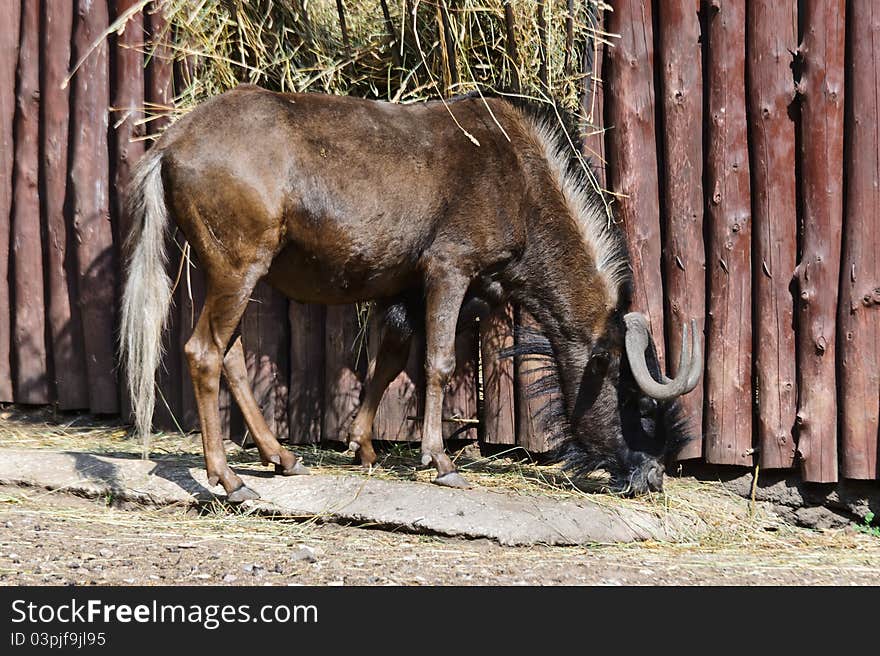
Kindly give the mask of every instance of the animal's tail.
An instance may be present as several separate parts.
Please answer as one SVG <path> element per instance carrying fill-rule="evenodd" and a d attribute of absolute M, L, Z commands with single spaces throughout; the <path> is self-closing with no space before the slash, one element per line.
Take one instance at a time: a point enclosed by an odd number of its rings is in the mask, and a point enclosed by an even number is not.
<path fill-rule="evenodd" d="M 130 224 L 129 233 L 125 243 L 126 278 L 122 300 L 120 339 L 121 356 L 126 368 L 127 382 L 134 413 L 136 429 L 142 441 L 144 459 L 149 455 L 151 424 L 155 401 L 155 375 L 162 356 L 162 335 L 170 303 L 172 283 L 166 271 L 167 256 L 165 245 L 168 217 L 161 174 L 162 151 L 154 146 L 140 161 L 134 170 L 126 195 L 126 210 Z"/>

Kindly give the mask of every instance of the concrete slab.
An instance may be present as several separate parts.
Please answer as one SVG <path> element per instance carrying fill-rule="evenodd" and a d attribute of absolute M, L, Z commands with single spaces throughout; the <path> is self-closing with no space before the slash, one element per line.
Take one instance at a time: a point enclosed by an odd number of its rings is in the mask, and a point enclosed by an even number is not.
<path fill-rule="evenodd" d="M 680 528 L 692 536 L 694 527 L 689 519 L 667 516 L 661 517 L 647 511 L 596 503 L 587 499 L 575 501 L 481 489 L 453 490 L 426 483 L 384 480 L 354 475 L 317 475 L 286 478 L 251 470 L 237 470 L 247 485 L 261 494 L 261 500 L 246 503 L 250 509 L 292 517 L 373 525 L 442 535 L 493 539 L 504 545 L 575 545 L 646 540 L 674 540 Z M 156 505 L 189 504 L 214 498 L 202 468 L 192 468 L 173 458 L 146 461 L 131 457 L 112 457 L 82 452 L 0 449 L 0 484 L 25 485 L 91 496 L 113 495 L 124 500 Z"/>

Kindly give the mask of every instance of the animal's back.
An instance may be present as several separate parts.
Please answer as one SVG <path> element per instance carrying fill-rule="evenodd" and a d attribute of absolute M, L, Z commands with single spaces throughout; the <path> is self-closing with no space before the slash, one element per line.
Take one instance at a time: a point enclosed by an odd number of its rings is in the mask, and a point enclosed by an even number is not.
<path fill-rule="evenodd" d="M 228 253 L 232 266 L 239 255 L 238 244 L 275 251 L 270 280 L 294 299 L 309 301 L 319 297 L 343 302 L 393 293 L 412 282 L 419 257 L 437 238 L 474 239 L 471 248 L 479 258 L 480 245 L 500 230 L 509 231 L 518 188 L 523 188 L 516 152 L 495 121 L 516 135 L 518 113 L 503 101 L 491 101 L 494 117 L 480 100 L 405 105 L 318 94 L 279 94 L 246 85 L 205 102 L 169 129 L 161 143 L 171 210 L 186 235 L 200 247 Z M 484 229 L 475 231 L 474 217 Z"/>

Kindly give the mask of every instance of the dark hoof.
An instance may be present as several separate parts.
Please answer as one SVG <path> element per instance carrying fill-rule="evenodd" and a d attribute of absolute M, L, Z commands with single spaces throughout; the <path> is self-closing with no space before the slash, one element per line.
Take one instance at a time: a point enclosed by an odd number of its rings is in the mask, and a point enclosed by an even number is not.
<path fill-rule="evenodd" d="M 441 475 L 434 479 L 433 483 L 442 486 L 461 489 L 470 489 L 472 486 L 465 478 L 456 471 L 452 471 L 445 474 Z"/>
<path fill-rule="evenodd" d="M 307 467 L 303 465 L 301 461 L 297 460 L 292 467 L 288 469 L 284 469 L 282 465 L 275 465 L 275 473 L 285 476 L 309 475 L 310 471 Z"/>
<path fill-rule="evenodd" d="M 256 500 L 260 498 L 260 494 L 245 485 L 243 485 L 227 495 L 227 501 L 230 503 L 240 503 L 249 500 Z"/>

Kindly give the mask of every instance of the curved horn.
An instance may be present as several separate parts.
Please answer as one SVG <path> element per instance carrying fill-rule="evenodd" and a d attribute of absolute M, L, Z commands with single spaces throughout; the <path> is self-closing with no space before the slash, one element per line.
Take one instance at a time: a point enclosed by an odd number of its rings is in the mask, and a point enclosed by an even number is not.
<path fill-rule="evenodd" d="M 693 337 L 693 346 L 691 351 L 692 359 L 690 368 L 684 393 L 687 393 L 693 390 L 699 382 L 702 374 L 703 360 L 703 354 L 696 320 L 691 320 L 691 329 Z"/>
<path fill-rule="evenodd" d="M 691 356 L 691 360 L 687 382 L 684 394 L 688 393 L 697 387 L 702 374 L 703 360 L 703 353 L 696 320 L 691 320 L 690 324 L 690 328 L 693 339 L 693 344 L 690 352 Z M 688 344 L 688 328 L 687 324 L 683 324 L 682 335 L 682 346 Z M 683 347 L 677 371 L 681 372 L 683 368 L 684 364 L 683 360 L 685 352 Z M 661 373 L 661 382 L 668 383 L 673 383 L 671 379 Z"/>
<path fill-rule="evenodd" d="M 658 400 L 671 400 L 689 391 L 688 384 L 692 382 L 692 378 L 699 378 L 703 359 L 699 355 L 696 364 L 691 356 L 687 325 L 683 329 L 682 350 L 680 354 L 678 375 L 671 380 L 663 376 L 663 383 L 655 380 L 649 370 L 646 358 L 646 351 L 652 344 L 647 320 L 642 313 L 632 312 L 624 316 L 626 327 L 625 343 L 627 356 L 633 376 L 642 391 L 649 396 Z M 695 334 L 695 346 L 699 345 Z"/>

